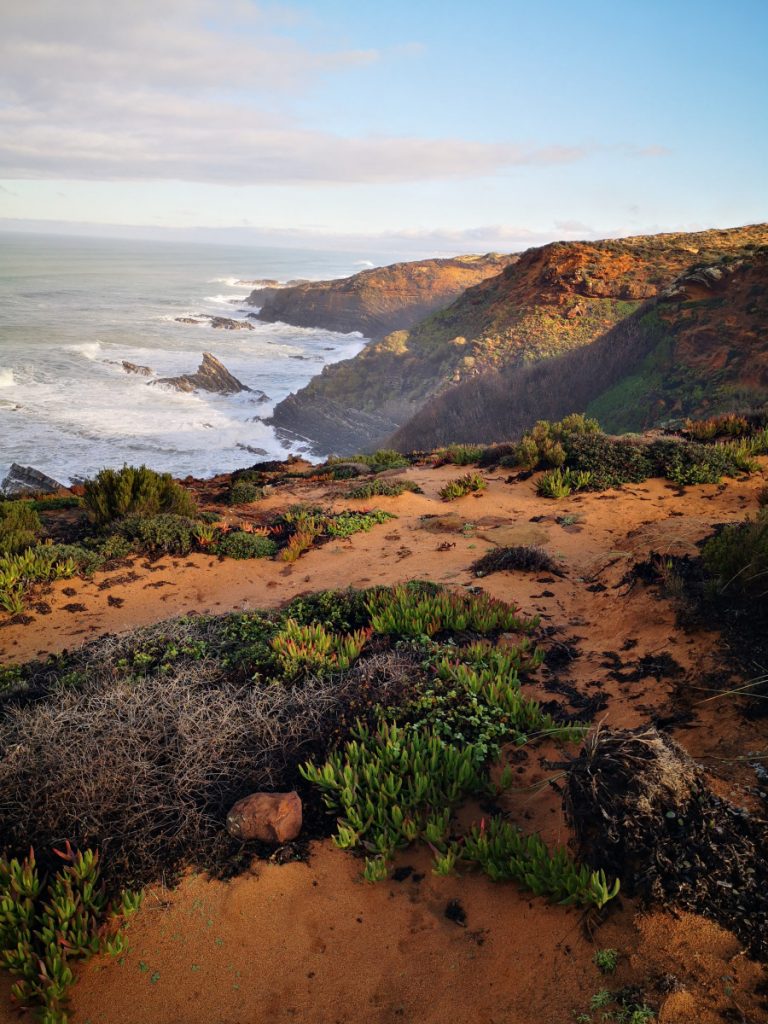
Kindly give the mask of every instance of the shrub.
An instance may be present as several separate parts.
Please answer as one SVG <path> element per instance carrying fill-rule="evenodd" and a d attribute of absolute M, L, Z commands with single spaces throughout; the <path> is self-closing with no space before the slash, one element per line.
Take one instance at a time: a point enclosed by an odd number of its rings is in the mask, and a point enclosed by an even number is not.
<path fill-rule="evenodd" d="M 577 438 L 593 436 L 599 433 L 600 428 L 597 420 L 590 419 L 581 414 L 573 414 L 558 422 L 538 421 L 529 433 L 524 435 L 515 454 L 516 463 L 528 469 L 543 467 L 559 468 L 565 464 L 568 449 Z"/>
<path fill-rule="evenodd" d="M 214 552 L 219 555 L 235 559 L 265 558 L 273 556 L 277 550 L 277 544 L 269 537 L 256 533 L 249 533 L 242 531 L 231 531 L 220 535 L 213 547 Z"/>
<path fill-rule="evenodd" d="M 543 473 L 538 480 L 536 486 L 537 494 L 543 497 L 558 499 L 568 497 L 572 492 L 571 473 L 567 470 L 556 468 Z"/>
<path fill-rule="evenodd" d="M 357 499 L 368 499 L 375 496 L 399 496 L 406 491 L 414 493 L 423 493 L 421 488 L 412 481 L 403 479 L 389 480 L 376 478 L 352 489 L 346 493 L 346 498 Z"/>
<path fill-rule="evenodd" d="M 298 530 L 290 536 L 285 546 L 280 552 L 280 556 L 281 560 L 291 563 L 297 560 L 302 554 L 310 549 L 314 543 L 315 539 L 320 535 L 319 529 L 313 529 L 308 527 L 303 529 Z"/>
<path fill-rule="evenodd" d="M 593 961 L 600 971 L 605 974 L 611 974 L 615 973 L 618 963 L 619 954 L 617 950 L 612 948 L 605 948 L 596 951 L 593 958 Z"/>
<path fill-rule="evenodd" d="M 35 499 L 29 502 L 33 509 L 37 512 L 55 511 L 65 509 L 78 508 L 82 507 L 83 503 L 82 499 L 73 495 L 71 496 L 57 496 Z"/>
<path fill-rule="evenodd" d="M 475 493 L 483 490 L 487 487 L 487 483 L 483 477 L 478 473 L 469 473 L 445 484 L 438 492 L 442 500 L 447 501 L 454 500 L 470 493 Z"/>
<path fill-rule="evenodd" d="M 118 922 L 139 908 L 141 894 L 123 891 L 117 903 L 109 904 L 100 881 L 99 855 L 92 851 L 74 852 L 68 842 L 63 851 L 55 851 L 63 864 L 53 876 L 40 875 L 33 850 L 21 861 L 0 856 L 0 964 L 19 979 L 11 989 L 13 999 L 20 1007 L 40 1009 L 45 1024 L 66 1024 L 68 991 L 74 981 L 72 966 L 96 953 L 108 951 L 117 954 L 124 948 Z"/>
<path fill-rule="evenodd" d="M 186 555 L 193 549 L 195 541 L 195 522 L 187 517 L 170 513 L 148 516 L 136 514 L 126 517 L 119 525 L 120 534 L 128 540 L 137 542 L 143 549 L 150 553 L 157 553 Z"/>
<path fill-rule="evenodd" d="M 12 555 L 17 554 L 34 544 L 42 531 L 42 525 L 40 519 L 31 502 L 20 500 L 16 501 L 0 501 L 0 555 Z"/>
<path fill-rule="evenodd" d="M 497 548 L 488 552 L 472 564 L 471 568 L 476 576 L 484 576 L 495 572 L 508 571 L 544 572 L 562 576 L 562 572 L 555 561 L 540 547 L 532 546 L 514 546 Z"/>
<path fill-rule="evenodd" d="M 738 438 L 747 436 L 751 431 L 751 426 L 746 417 L 731 413 L 699 421 L 687 420 L 684 424 L 684 431 L 692 440 L 703 442 L 712 440 L 719 437 L 724 437 Z"/>
<path fill-rule="evenodd" d="M 611 438 L 599 433 L 591 433 L 582 436 L 570 437 L 568 444 L 568 467 L 574 471 L 584 471 L 592 473 L 591 486 L 599 490 L 620 486 L 625 483 L 640 483 L 654 474 L 654 464 L 649 455 L 649 445 L 645 442 L 622 438 Z"/>
<path fill-rule="evenodd" d="M 464 466 L 478 463 L 483 455 L 485 449 L 484 446 L 465 444 L 455 444 L 448 447 L 445 453 L 446 457 L 446 461 L 459 466 Z"/>
<path fill-rule="evenodd" d="M 721 590 L 729 589 L 738 593 L 764 596 L 768 591 L 768 510 L 762 510 L 755 519 L 725 527 L 705 544 L 702 553 L 704 565 L 717 582 Z"/>
<path fill-rule="evenodd" d="M 248 504 L 261 499 L 265 496 L 264 488 L 259 486 L 247 480 L 240 479 L 232 484 L 229 494 L 229 505 L 235 505 Z"/>
<path fill-rule="evenodd" d="M 369 465 L 373 471 L 377 473 L 390 469 L 396 469 L 403 468 L 409 465 L 409 461 L 399 452 L 392 449 L 381 449 L 370 455 L 362 456 L 361 460 Z M 359 461 L 356 457 L 355 461 Z"/>
<path fill-rule="evenodd" d="M 693 442 L 688 443 L 669 440 L 661 440 L 653 443 L 650 447 L 649 452 L 660 474 L 682 486 L 695 484 L 718 483 L 724 475 L 735 476 L 743 471 L 745 455 L 740 445 L 736 447 L 726 444 L 705 445 Z"/>
<path fill-rule="evenodd" d="M 187 517 L 193 517 L 197 511 L 193 497 L 168 474 L 160 474 L 143 465 L 139 467 L 125 466 L 121 470 L 102 469 L 94 479 L 85 482 L 83 500 L 91 521 L 99 525 L 107 525 L 128 515 L 153 516 L 164 513 Z"/>

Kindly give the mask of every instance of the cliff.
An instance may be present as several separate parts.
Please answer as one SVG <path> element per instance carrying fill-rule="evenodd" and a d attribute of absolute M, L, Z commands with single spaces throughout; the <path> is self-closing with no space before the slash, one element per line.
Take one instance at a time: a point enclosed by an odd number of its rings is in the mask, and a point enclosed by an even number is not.
<path fill-rule="evenodd" d="M 768 247 L 745 250 L 738 257 L 726 255 L 715 262 L 686 271 L 673 284 L 592 343 L 558 357 L 491 373 L 466 381 L 437 395 L 389 439 L 395 447 L 405 450 L 462 441 L 490 441 L 515 439 L 539 418 L 559 419 L 571 412 L 585 410 L 611 432 L 639 431 L 688 416 L 700 417 L 763 405 L 768 399 Z"/>
<path fill-rule="evenodd" d="M 358 331 L 368 338 L 380 339 L 392 331 L 407 329 L 426 316 L 450 303 L 467 288 L 499 273 L 517 257 L 495 254 L 474 255 L 400 263 L 364 271 L 347 278 L 316 282 L 303 282 L 283 288 L 266 287 L 255 289 L 246 300 L 249 305 L 259 306 L 258 319 L 268 322 L 279 321 L 302 327 L 314 327 L 343 332 Z"/>
<path fill-rule="evenodd" d="M 354 358 L 325 368 L 307 387 L 276 407 L 272 422 L 284 430 L 311 437 L 321 450 L 348 453 L 387 442 L 386 424 L 404 425 L 437 396 L 469 380 L 498 375 L 593 344 L 660 294 L 693 265 L 712 265 L 724 257 L 735 259 L 768 242 L 768 224 L 685 234 L 667 234 L 590 242 L 554 243 L 527 251 L 496 276 L 468 289 L 447 308 L 426 318 L 411 329 L 393 332 Z M 406 436 L 419 448 L 432 443 L 411 430 Z M 358 416 L 367 416 L 372 429 L 362 432 Z M 311 431 L 304 416 L 311 409 Z"/>

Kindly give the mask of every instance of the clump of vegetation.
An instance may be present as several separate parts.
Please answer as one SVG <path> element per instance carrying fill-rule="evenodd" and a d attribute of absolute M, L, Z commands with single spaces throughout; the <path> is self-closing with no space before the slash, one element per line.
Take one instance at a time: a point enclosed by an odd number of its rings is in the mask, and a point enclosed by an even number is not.
<path fill-rule="evenodd" d="M 366 512 L 343 512 L 327 516 L 325 522 L 325 528 L 330 537 L 346 538 L 360 532 L 368 532 L 375 526 L 394 518 L 394 514 L 381 510 L 376 509 Z"/>
<path fill-rule="evenodd" d="M 228 500 L 230 505 L 237 505 L 248 504 L 263 499 L 265 495 L 264 488 L 248 480 L 241 478 L 233 482 L 229 492 Z"/>
<path fill-rule="evenodd" d="M 598 421 L 588 418 L 581 414 L 573 414 L 558 422 L 540 421 L 522 439 L 515 453 L 514 463 L 530 470 L 549 467 L 554 468 L 562 467 L 566 463 L 567 450 L 576 438 L 597 434 L 600 430 Z"/>
<path fill-rule="evenodd" d="M 85 482 L 83 501 L 91 521 L 100 526 L 108 525 L 129 515 L 153 517 L 162 513 L 192 518 L 196 513 L 196 507 L 193 497 L 167 473 L 161 475 L 145 466 L 135 467 L 126 465 L 119 470 L 102 469 L 94 479 Z"/>
<path fill-rule="evenodd" d="M 150 554 L 168 554 L 187 555 L 192 551 L 196 541 L 196 523 L 188 517 L 170 513 L 163 513 L 155 515 L 145 515 L 135 514 L 125 517 L 119 524 L 119 534 L 129 542 L 134 542 Z"/>
<path fill-rule="evenodd" d="M 360 454 L 348 457 L 328 459 L 327 466 L 332 467 L 337 463 L 357 463 L 367 465 L 373 473 L 379 473 L 388 470 L 406 468 L 409 464 L 409 460 L 399 452 L 392 449 L 382 449 L 370 454 Z"/>
<path fill-rule="evenodd" d="M 497 548 L 488 552 L 479 559 L 472 563 L 471 568 L 475 575 L 479 577 L 502 571 L 542 572 L 562 576 L 562 571 L 554 560 L 547 553 L 543 548 L 536 546 L 510 546 Z"/>
<path fill-rule="evenodd" d="M 54 496 L 35 499 L 29 502 L 29 503 L 36 512 L 45 512 L 76 508 L 81 508 L 83 504 L 82 499 L 74 495 L 69 496 Z"/>
<path fill-rule="evenodd" d="M 764 509 L 755 518 L 736 524 L 726 526 L 706 543 L 702 551 L 703 563 L 721 592 L 729 590 L 739 594 L 763 597 L 768 593 L 768 510 Z"/>
<path fill-rule="evenodd" d="M 308 673 L 322 674 L 347 670 L 359 656 L 370 635 L 370 630 L 360 629 L 351 634 L 338 634 L 328 630 L 321 622 L 304 625 L 289 617 L 283 623 L 280 630 L 270 642 L 275 653 L 279 668 L 286 680 L 294 680 Z"/>
<path fill-rule="evenodd" d="M 406 491 L 414 493 L 423 493 L 421 488 L 412 481 L 404 479 L 376 479 L 366 482 L 348 491 L 345 496 L 352 499 L 368 499 L 375 496 L 399 496 Z"/>
<path fill-rule="evenodd" d="M 607 989 L 601 989 L 590 998 L 589 1012 L 580 1013 L 575 1016 L 576 1024 L 649 1024 L 656 1020 L 656 1014 L 647 1004 L 638 1002 L 636 990 L 632 989 L 612 993 Z"/>
<path fill-rule="evenodd" d="M 714 440 L 721 437 L 739 438 L 748 436 L 752 430 L 751 424 L 745 416 L 730 413 L 698 421 L 689 419 L 685 421 L 683 428 L 686 435 L 695 441 L 705 442 Z"/>
<path fill-rule="evenodd" d="M 28 587 L 38 582 L 71 577 L 77 572 L 77 565 L 71 557 L 61 557 L 56 546 L 39 545 L 34 548 L 27 548 L 20 554 L 0 557 L 0 608 L 14 615 L 22 613 L 24 594 Z"/>
<path fill-rule="evenodd" d="M 409 586 L 400 586 L 374 593 L 368 600 L 367 605 L 370 615 L 370 623 L 375 632 L 384 635 L 407 637 L 434 637 L 440 634 L 473 632 L 483 635 L 508 631 L 525 632 L 534 629 L 539 620 L 521 617 L 516 606 L 506 604 L 486 595 L 464 595 L 441 591 L 434 593 L 421 593 Z"/>
<path fill-rule="evenodd" d="M 466 466 L 478 463 L 483 455 L 485 450 L 485 446 L 466 444 L 455 444 L 449 446 L 443 451 L 437 453 L 442 461 L 459 466 Z"/>
<path fill-rule="evenodd" d="M 42 525 L 40 519 L 31 502 L 19 500 L 17 501 L 0 501 L 0 555 L 14 555 L 35 544 L 42 531 Z"/>
<path fill-rule="evenodd" d="M 542 473 L 537 482 L 536 489 L 539 496 L 556 499 L 568 497 L 573 492 L 590 489 L 593 478 L 590 471 L 555 468 Z"/>
<path fill-rule="evenodd" d="M 277 544 L 273 539 L 257 532 L 233 531 L 221 532 L 212 546 L 213 552 L 218 555 L 240 560 L 272 557 L 277 551 Z"/>
<path fill-rule="evenodd" d="M 74 981 L 73 966 L 99 952 L 118 954 L 125 949 L 120 925 L 141 905 L 141 894 L 124 890 L 116 902 L 108 902 L 100 877 L 99 854 L 90 850 L 76 851 L 67 842 L 64 851 L 54 851 L 64 864 L 52 875 L 41 875 L 32 849 L 23 860 L 0 857 L 0 965 L 17 978 L 11 990 L 13 1000 L 21 1008 L 38 1010 L 44 1024 L 66 1024 L 68 995 Z"/>
<path fill-rule="evenodd" d="M 619 955 L 617 950 L 612 948 L 604 948 L 596 951 L 593 958 L 593 962 L 603 974 L 614 974 L 618 964 Z"/>
<path fill-rule="evenodd" d="M 611 438 L 601 433 L 593 432 L 569 439 L 568 464 L 570 469 L 592 473 L 591 488 L 600 490 L 620 486 L 626 483 L 640 483 L 654 474 L 654 462 L 650 456 L 648 443 L 633 437 Z"/>
<path fill-rule="evenodd" d="M 476 472 L 474 473 L 468 473 L 463 476 L 450 481 L 443 486 L 439 491 L 439 495 L 443 501 L 450 501 L 464 496 L 470 493 L 476 493 L 482 491 L 487 487 L 487 483 L 484 477 L 480 474 Z"/>

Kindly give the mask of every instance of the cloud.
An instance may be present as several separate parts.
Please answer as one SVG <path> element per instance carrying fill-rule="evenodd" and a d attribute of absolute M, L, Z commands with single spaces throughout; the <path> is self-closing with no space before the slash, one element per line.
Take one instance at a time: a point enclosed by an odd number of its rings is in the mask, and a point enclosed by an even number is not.
<path fill-rule="evenodd" d="M 297 13 L 261 8 L 246 0 L 133 0 L 128 4 L 106 6 L 102 0 L 81 0 L 69 6 L 58 0 L 13 0 L 4 13 L 0 53 L 0 171 L 7 179 L 174 180 L 227 184 L 301 184 L 386 183 L 475 177 L 515 166 L 542 166 L 583 160 L 597 147 L 539 146 L 449 138 L 388 137 L 384 134 L 352 139 L 303 123 L 294 113 L 295 102 L 318 78 L 379 62 L 383 55 L 375 49 L 315 50 L 291 37 Z M 390 53 L 418 55 L 419 44 L 406 43 Z"/>

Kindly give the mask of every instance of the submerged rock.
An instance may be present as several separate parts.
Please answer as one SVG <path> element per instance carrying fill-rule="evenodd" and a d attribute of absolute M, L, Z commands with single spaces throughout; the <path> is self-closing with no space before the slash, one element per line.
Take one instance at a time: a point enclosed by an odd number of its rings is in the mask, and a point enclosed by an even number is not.
<path fill-rule="evenodd" d="M 175 318 L 175 322 L 185 324 L 198 325 L 207 323 L 211 327 L 216 329 L 235 330 L 247 330 L 251 331 L 255 329 L 252 323 L 246 320 L 240 320 L 219 316 L 212 316 L 205 314 L 198 314 L 195 316 L 184 316 Z"/>
<path fill-rule="evenodd" d="M 182 375 L 170 378 L 161 378 L 152 383 L 165 384 L 184 392 L 190 392 L 201 390 L 222 394 L 233 394 L 245 391 L 250 392 L 250 388 L 233 376 L 216 357 L 209 352 L 205 352 L 201 363 L 196 373 Z"/>
<path fill-rule="evenodd" d="M 20 496 L 51 493 L 67 489 L 64 485 L 32 467 L 25 467 L 13 462 L 7 475 L 0 485 L 0 490 L 5 497 L 16 497 Z"/>
<path fill-rule="evenodd" d="M 234 805 L 227 816 L 227 831 L 237 839 L 250 840 L 256 839 L 268 843 L 286 843 L 298 837 L 302 827 L 302 802 L 295 790 L 287 793 L 256 793 L 243 798 Z"/>

